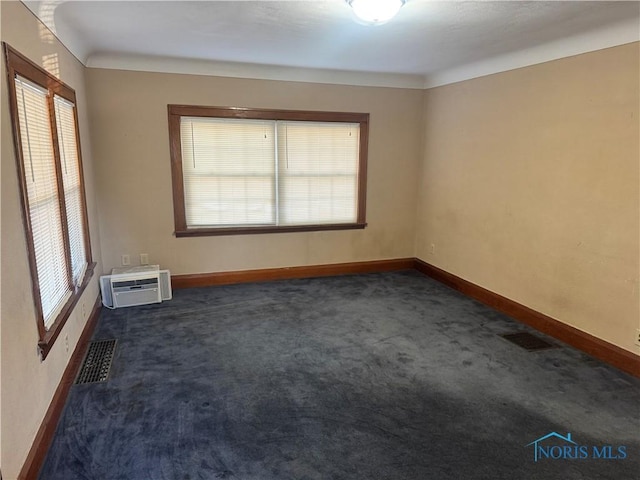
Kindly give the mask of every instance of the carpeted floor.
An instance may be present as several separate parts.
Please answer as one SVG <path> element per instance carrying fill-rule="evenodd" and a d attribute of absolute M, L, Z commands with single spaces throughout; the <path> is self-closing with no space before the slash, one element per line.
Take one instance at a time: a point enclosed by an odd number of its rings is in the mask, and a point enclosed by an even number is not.
<path fill-rule="evenodd" d="M 389 273 L 284 281 L 174 291 L 174 299 L 163 304 L 102 312 L 93 340 L 117 338 L 117 348 L 109 380 L 105 383 L 73 386 L 53 443 L 41 473 L 40 479 L 140 480 L 235 479 L 243 480 L 370 479 L 428 480 L 467 479 L 634 479 L 640 471 L 640 381 L 566 346 L 530 353 L 498 336 L 528 328 L 416 272 Z M 534 446 L 526 445 L 551 432 L 570 437 L 573 444 L 556 437 L 539 443 L 552 458 L 534 458 Z M 619 446 L 626 458 L 591 458 L 595 455 L 620 456 Z"/>

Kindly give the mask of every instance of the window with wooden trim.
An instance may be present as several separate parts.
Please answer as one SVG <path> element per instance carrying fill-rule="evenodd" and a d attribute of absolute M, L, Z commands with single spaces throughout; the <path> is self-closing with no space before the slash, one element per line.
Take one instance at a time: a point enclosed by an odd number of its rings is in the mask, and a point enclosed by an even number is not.
<path fill-rule="evenodd" d="M 5 55 L 8 75 L 10 107 L 28 250 L 39 336 L 39 344 L 44 358 L 47 354 L 92 275 L 94 266 L 91 256 L 78 128 L 75 91 L 5 44 Z"/>
<path fill-rule="evenodd" d="M 366 170 L 369 114 L 270 110 L 221 107 L 201 107 L 169 105 L 169 131 L 171 151 L 175 226 L 175 236 L 212 235 L 365 228 Z"/>

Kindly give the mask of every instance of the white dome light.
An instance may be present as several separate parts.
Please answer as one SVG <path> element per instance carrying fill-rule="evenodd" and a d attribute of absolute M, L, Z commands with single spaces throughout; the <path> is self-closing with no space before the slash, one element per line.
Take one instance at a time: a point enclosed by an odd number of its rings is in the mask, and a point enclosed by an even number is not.
<path fill-rule="evenodd" d="M 385 23 L 392 19 L 398 12 L 406 0 L 347 0 L 347 2 L 352 8 L 355 14 L 359 19 L 368 24 L 377 25 Z"/>

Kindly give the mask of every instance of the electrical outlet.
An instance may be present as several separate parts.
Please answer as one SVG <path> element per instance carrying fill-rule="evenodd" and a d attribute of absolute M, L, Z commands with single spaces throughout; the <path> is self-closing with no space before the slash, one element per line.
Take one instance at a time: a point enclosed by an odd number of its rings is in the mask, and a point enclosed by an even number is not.
<path fill-rule="evenodd" d="M 635 340 L 635 344 L 638 346 L 640 346 L 640 329 L 637 329 L 636 331 Z"/>
<path fill-rule="evenodd" d="M 430 245 L 430 252 L 431 254 L 435 254 L 435 245 L 436 244 L 432 243 Z"/>
<path fill-rule="evenodd" d="M 68 334 L 66 334 L 65 337 L 65 350 L 68 354 L 69 350 L 69 345 Z"/>
<path fill-rule="evenodd" d="M 148 265 L 149 263 L 149 255 L 146 253 L 141 253 L 140 256 L 140 265 Z"/>
<path fill-rule="evenodd" d="M 130 255 L 128 254 L 123 254 L 121 257 L 121 262 L 123 266 L 129 266 L 130 264 Z"/>
<path fill-rule="evenodd" d="M 81 307 L 82 319 L 84 320 L 86 317 L 86 313 L 85 304 L 86 303 L 82 302 Z"/>

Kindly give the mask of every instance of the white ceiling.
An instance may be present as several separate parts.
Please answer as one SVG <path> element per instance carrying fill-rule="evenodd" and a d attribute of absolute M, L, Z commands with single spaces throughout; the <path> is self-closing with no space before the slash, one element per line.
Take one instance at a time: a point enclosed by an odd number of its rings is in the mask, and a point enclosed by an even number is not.
<path fill-rule="evenodd" d="M 640 2 L 532 1 L 452 1 L 408 0 L 395 19 L 383 26 L 366 26 L 356 22 L 350 8 L 344 0 L 308 1 L 76 1 L 23 1 L 84 64 L 95 67 L 167 71 L 249 77 L 396 86 L 428 87 L 630 42 L 640 40 Z"/>

